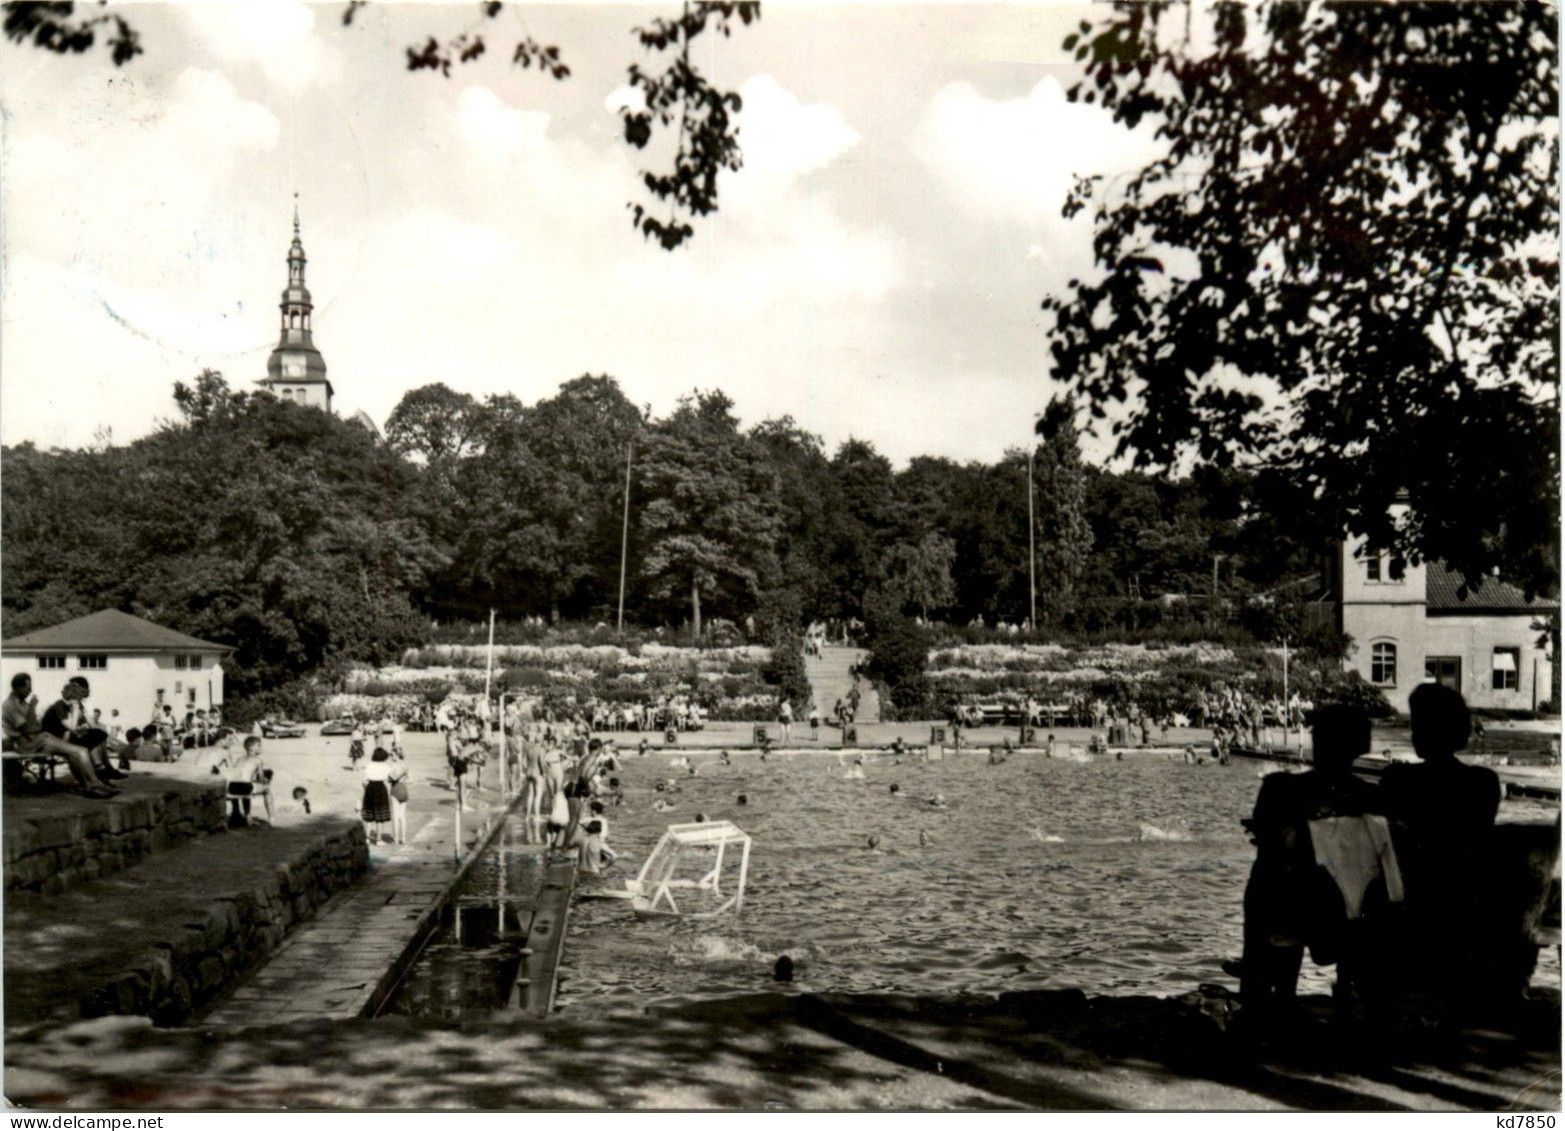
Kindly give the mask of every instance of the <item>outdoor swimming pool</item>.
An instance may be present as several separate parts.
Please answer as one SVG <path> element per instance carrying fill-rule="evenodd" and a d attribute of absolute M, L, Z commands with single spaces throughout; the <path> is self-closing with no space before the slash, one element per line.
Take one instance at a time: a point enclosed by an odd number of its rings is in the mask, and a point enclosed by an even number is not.
<path fill-rule="evenodd" d="M 992 767 L 979 752 L 935 762 L 881 760 L 864 766 L 864 780 L 849 780 L 834 755 L 741 756 L 729 767 L 697 754 L 697 777 L 660 755 L 629 759 L 626 805 L 609 813 L 612 846 L 632 857 L 620 863 L 631 876 L 666 824 L 696 815 L 733 819 L 755 839 L 745 912 L 714 920 L 640 921 L 623 902 L 578 900 L 573 910 L 557 1000 L 566 1010 L 604 992 L 618 999 L 754 989 L 768 982 L 776 955 L 792 955 L 802 984 L 821 990 L 941 992 L 1075 986 L 1091 992 L 1171 994 L 1223 977 L 1218 963 L 1239 953 L 1242 891 L 1254 851 L 1237 822 L 1249 814 L 1258 785 L 1256 764 L 1190 766 L 1147 754 L 1084 763 L 1024 754 Z M 651 812 L 654 781 L 677 778 L 673 811 Z M 924 799 L 943 793 L 948 808 L 933 808 Z M 880 837 L 879 851 L 865 849 L 870 834 Z"/>
<path fill-rule="evenodd" d="M 724 767 L 713 753 L 629 755 L 618 775 L 626 787 L 625 805 L 607 809 L 611 844 L 623 857 L 602 881 L 582 876 L 577 893 L 632 877 L 668 823 L 729 818 L 755 838 L 744 912 L 709 920 L 637 920 L 624 900 L 574 900 L 555 1005 L 562 1010 L 768 988 L 777 956 L 792 956 L 799 985 L 816 991 L 949 992 L 1074 987 L 1090 993 L 1174 995 L 1211 981 L 1234 985 L 1219 963 L 1240 953 L 1243 890 L 1254 851 L 1238 822 L 1250 813 L 1263 768 L 1255 763 L 1188 765 L 1145 753 L 1081 762 L 1026 753 L 994 767 L 978 752 L 934 762 L 871 760 L 855 780 L 833 754 L 774 755 L 764 763 L 748 752 Z M 430 945 L 391 1010 L 458 1017 L 502 1006 L 518 966 L 514 901 L 538 883 L 538 849 L 524 844 L 523 823 L 515 819 L 502 847 L 476 863 L 447 932 Z M 1546 948 L 1534 984 L 1559 986 L 1558 956 Z M 1328 992 L 1332 973 L 1306 964 L 1301 991 Z M 496 914 L 496 896 L 513 901 L 504 919 Z M 672 782 L 677 791 L 655 792 L 658 781 Z M 672 762 L 687 756 L 699 774 Z M 926 803 L 938 792 L 946 808 Z"/>

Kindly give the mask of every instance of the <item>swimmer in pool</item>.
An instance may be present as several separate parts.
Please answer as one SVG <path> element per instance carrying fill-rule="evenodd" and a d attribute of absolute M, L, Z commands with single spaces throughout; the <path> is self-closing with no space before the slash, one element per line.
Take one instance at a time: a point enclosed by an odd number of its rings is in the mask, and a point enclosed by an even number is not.
<path fill-rule="evenodd" d="M 871 833 L 867 839 L 866 847 L 871 850 L 874 850 L 878 849 L 879 843 L 879 836 Z"/>
<path fill-rule="evenodd" d="M 723 765 L 728 766 L 732 764 L 729 752 L 727 750 L 723 750 L 720 755 L 720 760 Z"/>
<path fill-rule="evenodd" d="M 889 788 L 889 793 L 894 797 L 900 794 L 900 786 L 896 783 L 892 783 Z"/>
<path fill-rule="evenodd" d="M 942 793 L 938 793 L 927 800 L 928 805 L 934 808 L 945 809 L 948 805 Z"/>
<path fill-rule="evenodd" d="M 920 830 L 919 839 L 919 843 L 921 847 L 926 847 L 931 846 L 934 842 L 933 838 L 925 830 Z"/>
<path fill-rule="evenodd" d="M 747 805 L 747 795 L 740 793 L 736 799 L 736 805 L 743 806 Z"/>

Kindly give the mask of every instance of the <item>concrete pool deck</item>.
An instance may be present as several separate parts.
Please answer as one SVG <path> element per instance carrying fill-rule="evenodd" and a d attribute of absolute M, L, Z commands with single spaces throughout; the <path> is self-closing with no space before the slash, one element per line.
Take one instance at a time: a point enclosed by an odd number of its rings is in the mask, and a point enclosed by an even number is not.
<path fill-rule="evenodd" d="M 435 908 L 457 873 L 455 795 L 444 788 L 444 754 L 438 736 L 412 736 L 407 745 L 411 784 L 408 846 L 370 845 L 364 878 L 366 845 L 358 813 L 363 788 L 359 771 L 346 764 L 347 740 L 266 741 L 265 760 L 274 770 L 275 821 L 236 831 L 217 831 L 141 858 L 129 867 L 57 894 L 7 893 L 5 925 L 5 1018 L 9 1048 L 34 1038 L 18 1029 L 98 1013 L 211 1014 L 215 1023 L 235 1025 L 286 1016 L 354 1016 L 368 1005 Z M 122 800 L 182 791 L 203 796 L 218 781 L 209 767 L 221 751 L 209 747 L 175 763 L 136 763 Z M 6 799 L 7 826 L 66 821 L 83 808 L 96 817 L 106 806 L 63 790 Z M 492 780 L 488 789 L 470 792 L 462 817 L 462 839 L 468 846 L 496 824 L 502 801 Z M 296 785 L 307 789 L 312 811 L 291 800 Z M 352 856 L 353 876 L 343 874 L 345 853 Z"/>
<path fill-rule="evenodd" d="M 201 1028 L 157 1031 L 142 1019 L 104 1018 L 58 1029 L 6 1052 L 5 1095 L 26 1108 L 76 1110 L 386 1110 L 726 1109 L 771 1110 L 1109 1110 L 1517 1111 L 1560 1110 L 1560 1014 L 1558 994 L 1540 994 L 1502 1024 L 1443 1035 L 1392 1034 L 1332 1024 L 1330 1002 L 1308 998 L 1286 1032 L 1260 1033 L 1243 1025 L 1229 999 L 1194 993 L 1179 998 L 1091 997 L 1067 989 L 990 996 L 818 995 L 800 991 L 669 1001 L 638 1010 L 603 1007 L 538 1023 L 509 1012 L 449 1025 L 401 1017 L 333 1022 L 301 1020 L 234 1031 Z"/>

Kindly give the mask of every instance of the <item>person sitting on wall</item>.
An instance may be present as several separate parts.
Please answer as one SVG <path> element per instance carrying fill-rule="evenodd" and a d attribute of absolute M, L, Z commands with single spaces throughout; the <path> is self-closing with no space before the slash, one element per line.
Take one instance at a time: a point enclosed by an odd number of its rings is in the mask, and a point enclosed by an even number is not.
<path fill-rule="evenodd" d="M 109 761 L 107 732 L 90 726 L 83 703 L 90 695 L 90 687 L 86 677 L 76 676 L 70 679 L 62 689 L 61 697 L 45 713 L 41 721 L 44 731 L 56 738 L 86 750 L 93 764 L 96 777 L 103 782 L 112 782 L 130 775 L 112 767 Z"/>
<path fill-rule="evenodd" d="M 1264 1007 L 1293 1001 L 1306 944 L 1317 966 L 1335 963 L 1354 939 L 1349 925 L 1367 905 L 1379 909 L 1387 899 L 1401 899 L 1401 882 L 1384 818 L 1374 816 L 1376 789 L 1352 773 L 1353 761 L 1370 749 L 1370 724 L 1364 710 L 1344 704 L 1321 708 L 1312 719 L 1313 770 L 1298 774 L 1274 773 L 1263 778 L 1252 818 L 1245 822 L 1258 849 L 1244 896 L 1243 957 L 1239 964 L 1225 964 L 1225 969 L 1240 976 L 1243 1000 Z M 1346 986 L 1356 976 L 1351 956 L 1338 965 L 1339 982 Z"/>
<path fill-rule="evenodd" d="M 117 790 L 104 784 L 98 777 L 86 750 L 46 732 L 36 714 L 37 700 L 33 693 L 30 674 L 18 673 L 11 681 L 11 692 L 3 704 L 3 749 L 25 756 L 55 754 L 64 758 L 86 797 L 106 799 L 117 795 Z"/>

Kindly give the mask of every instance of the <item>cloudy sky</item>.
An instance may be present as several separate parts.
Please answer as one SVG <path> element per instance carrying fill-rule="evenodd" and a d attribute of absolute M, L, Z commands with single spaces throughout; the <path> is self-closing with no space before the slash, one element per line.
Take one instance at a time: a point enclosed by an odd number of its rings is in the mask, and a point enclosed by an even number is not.
<path fill-rule="evenodd" d="M 864 437 L 899 462 L 920 453 L 989 460 L 1022 443 L 1052 390 L 1040 299 L 1090 264 L 1088 222 L 1062 220 L 1058 210 L 1074 173 L 1134 169 L 1150 143 L 1063 99 L 1077 72 L 1058 45 L 1084 13 L 1082 6 L 833 6 L 766 3 L 759 24 L 701 45 L 700 65 L 742 93 L 743 171 L 721 182 L 721 209 L 675 254 L 643 241 L 629 224 L 642 156 L 624 145 L 617 115 L 629 63 L 647 61 L 630 30 L 665 7 L 529 6 L 486 22 L 475 6 L 370 5 L 345 29 L 339 5 L 132 5 L 147 54 L 116 70 L 101 50 L 81 59 L 4 46 L 3 332 L 0 336 L 0 428 L 5 444 L 84 445 L 104 426 L 122 443 L 172 414 L 171 385 L 209 366 L 249 388 L 275 342 L 294 194 L 299 193 L 316 333 L 343 413 L 364 409 L 382 423 L 404 391 L 436 380 L 478 396 L 506 391 L 532 402 L 580 373 L 612 373 L 633 400 L 663 413 L 693 387 L 727 389 L 746 424 L 787 413 L 834 445 Z M 404 47 L 431 34 L 444 39 L 470 28 L 488 36 L 491 53 L 445 78 L 403 68 Z M 507 63 L 523 31 L 560 48 L 573 76 L 560 84 Z"/>

